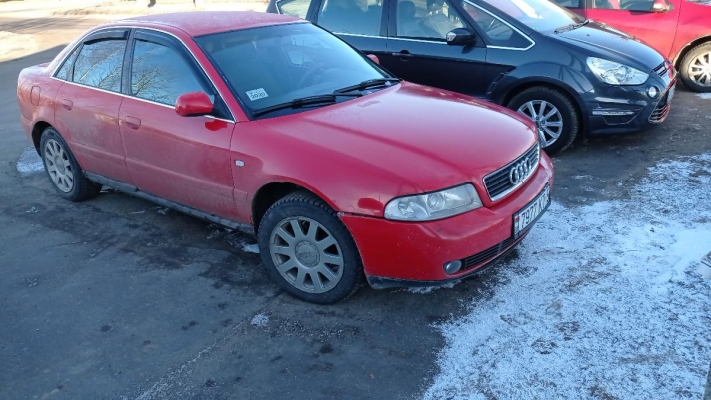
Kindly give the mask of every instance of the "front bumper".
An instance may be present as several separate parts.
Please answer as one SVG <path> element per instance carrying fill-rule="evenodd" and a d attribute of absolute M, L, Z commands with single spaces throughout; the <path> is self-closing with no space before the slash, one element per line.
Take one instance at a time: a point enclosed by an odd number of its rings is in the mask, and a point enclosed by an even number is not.
<path fill-rule="evenodd" d="M 583 94 L 583 101 L 588 114 L 587 134 L 591 136 L 596 135 L 609 135 L 631 133 L 643 131 L 666 120 L 671 106 L 670 94 L 674 93 L 673 89 L 677 82 L 676 73 L 670 64 L 666 70 L 651 73 L 649 79 L 643 85 L 627 86 L 615 86 L 604 84 L 600 84 L 591 91 Z M 656 87 L 659 93 L 654 99 L 648 95 L 648 89 L 652 86 Z"/>
<path fill-rule="evenodd" d="M 351 233 L 359 249 L 365 273 L 371 286 L 378 288 L 393 286 L 412 286 L 413 284 L 426 285 L 460 279 L 469 275 L 500 258 L 520 241 L 535 223 L 531 224 L 518 238 L 513 238 L 513 215 L 534 200 L 546 186 L 553 184 L 553 169 L 550 159 L 542 152 L 540 167 L 527 183 L 491 207 L 484 207 L 456 216 L 437 221 L 423 222 L 404 222 L 347 214 L 342 214 L 341 218 Z M 464 265 L 460 271 L 451 275 L 444 272 L 443 263 L 461 259 Z"/>

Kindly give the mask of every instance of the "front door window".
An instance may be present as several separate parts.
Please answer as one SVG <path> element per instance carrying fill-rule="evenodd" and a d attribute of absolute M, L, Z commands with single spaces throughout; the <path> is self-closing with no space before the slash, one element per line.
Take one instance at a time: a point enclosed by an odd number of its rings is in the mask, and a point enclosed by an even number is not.
<path fill-rule="evenodd" d="M 396 24 L 398 37 L 427 39 L 434 40 L 444 40 L 448 32 L 456 28 L 462 28 L 464 25 L 459 15 L 454 8 L 450 6 L 449 2 L 444 0 L 402 0 L 397 3 L 397 11 L 396 9 L 397 20 Z"/>

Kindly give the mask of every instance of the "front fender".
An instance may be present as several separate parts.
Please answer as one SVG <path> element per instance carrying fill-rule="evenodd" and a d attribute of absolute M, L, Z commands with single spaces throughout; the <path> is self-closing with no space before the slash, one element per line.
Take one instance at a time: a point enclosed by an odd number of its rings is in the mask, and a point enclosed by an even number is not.
<path fill-rule="evenodd" d="M 581 94 L 594 90 L 594 84 L 579 70 L 558 64 L 542 62 L 524 65 L 500 75 L 492 82 L 487 91 L 487 96 L 494 102 L 504 106 L 515 95 L 526 88 L 538 85 L 558 88 L 570 96 L 574 100 L 581 112 L 583 123 L 587 122 L 588 116 Z"/>

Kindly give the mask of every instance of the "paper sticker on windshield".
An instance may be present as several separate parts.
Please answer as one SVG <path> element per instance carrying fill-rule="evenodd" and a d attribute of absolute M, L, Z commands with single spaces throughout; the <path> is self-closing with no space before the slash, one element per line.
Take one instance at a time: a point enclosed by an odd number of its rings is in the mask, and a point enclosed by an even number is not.
<path fill-rule="evenodd" d="M 252 102 L 253 101 L 265 98 L 269 96 L 263 88 L 258 88 L 260 89 L 251 90 L 246 92 L 246 94 Z"/>

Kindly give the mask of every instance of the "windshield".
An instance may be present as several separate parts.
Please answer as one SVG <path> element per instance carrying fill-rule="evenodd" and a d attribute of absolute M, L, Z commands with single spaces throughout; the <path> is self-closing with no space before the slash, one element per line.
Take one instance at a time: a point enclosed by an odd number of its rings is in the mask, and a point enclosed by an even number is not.
<path fill-rule="evenodd" d="M 369 80 L 392 77 L 369 59 L 323 29 L 307 23 L 294 23 L 221 33 L 195 38 L 198 44 L 209 57 L 228 84 L 236 97 L 252 112 L 307 97 L 332 94 L 337 90 Z M 340 96 L 337 101 L 344 101 L 352 97 Z"/>
<path fill-rule="evenodd" d="M 483 0 L 483 1 L 531 28 L 540 32 L 549 32 L 563 27 L 580 23 L 584 20 L 577 15 L 547 0 Z"/>

